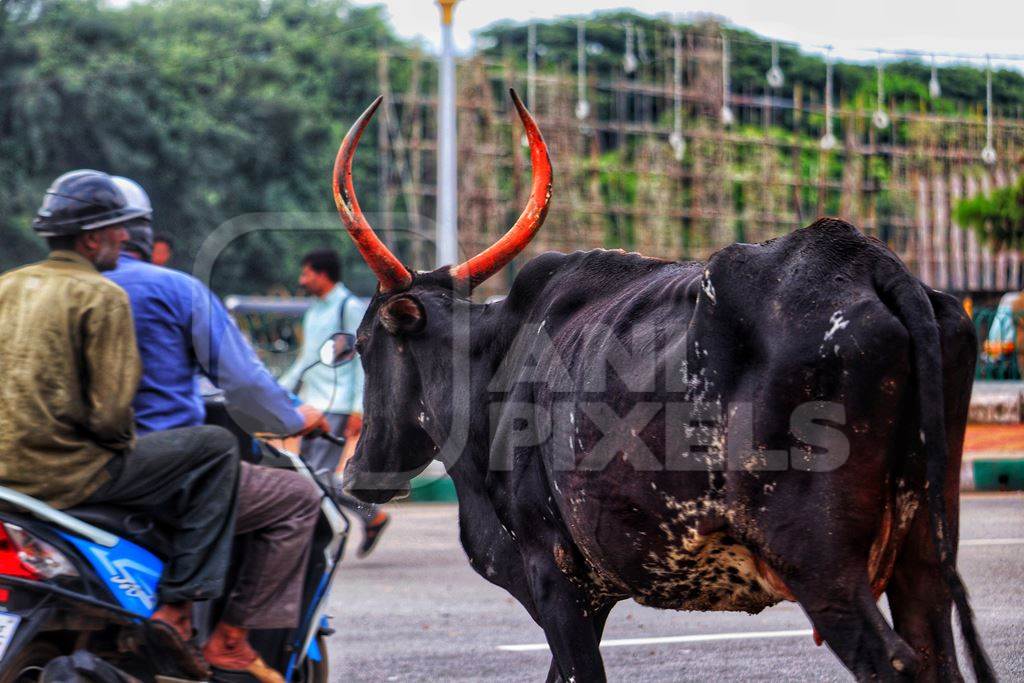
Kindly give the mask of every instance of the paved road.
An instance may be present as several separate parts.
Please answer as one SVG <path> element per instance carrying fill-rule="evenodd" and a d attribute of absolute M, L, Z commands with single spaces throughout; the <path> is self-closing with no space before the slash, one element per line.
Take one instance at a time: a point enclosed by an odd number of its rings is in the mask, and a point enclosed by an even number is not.
<path fill-rule="evenodd" d="M 366 560 L 348 559 L 335 589 L 331 611 L 337 631 L 329 644 L 333 681 L 536 681 L 544 679 L 550 658 L 546 650 L 506 651 L 500 646 L 543 644 L 542 632 L 507 594 L 478 577 L 469 567 L 457 540 L 455 507 L 447 505 L 406 505 L 393 507 L 393 523 L 377 552 Z M 730 680 L 841 681 L 852 680 L 826 647 L 816 648 L 808 635 L 779 635 L 694 642 L 607 645 L 609 640 L 733 633 L 803 631 L 810 627 L 797 605 L 781 604 L 753 617 L 745 614 L 667 612 L 622 602 L 613 611 L 606 630 L 603 651 L 609 678 L 615 681 L 681 681 Z M 970 592 L 980 629 L 1001 680 L 1024 680 L 1024 494 L 972 494 L 963 498 L 960 566 Z M 978 539 L 1016 539 L 1016 543 L 977 544 Z"/>

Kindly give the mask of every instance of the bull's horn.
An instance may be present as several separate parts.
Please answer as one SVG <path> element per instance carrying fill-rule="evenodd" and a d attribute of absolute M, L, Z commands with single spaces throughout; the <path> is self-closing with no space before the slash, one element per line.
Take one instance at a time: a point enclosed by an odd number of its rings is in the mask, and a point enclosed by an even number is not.
<path fill-rule="evenodd" d="M 529 140 L 532 171 L 532 190 L 527 206 L 512 228 L 496 242 L 482 253 L 451 269 L 451 276 L 471 290 L 501 269 L 525 248 L 544 222 L 551 194 L 552 180 L 552 171 L 547 148 L 536 122 L 514 90 L 510 88 L 510 93 L 526 132 Z"/>
<path fill-rule="evenodd" d="M 377 236 L 361 211 L 354 189 L 352 175 L 352 160 L 362 134 L 384 98 L 379 96 L 364 112 L 352 126 L 340 146 L 333 169 L 333 194 L 340 217 L 360 253 L 380 282 L 381 290 L 385 292 L 407 289 L 412 281 L 412 275 Z"/>

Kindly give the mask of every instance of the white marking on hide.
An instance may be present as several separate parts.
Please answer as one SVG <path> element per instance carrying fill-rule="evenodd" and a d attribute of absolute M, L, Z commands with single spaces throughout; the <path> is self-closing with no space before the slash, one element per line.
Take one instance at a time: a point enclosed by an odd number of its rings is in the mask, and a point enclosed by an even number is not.
<path fill-rule="evenodd" d="M 842 311 L 840 310 L 833 313 L 829 321 L 832 326 L 830 330 L 825 333 L 824 338 L 825 342 L 831 341 L 834 336 L 839 330 L 844 329 L 848 326 L 850 321 L 843 318 Z"/>
<path fill-rule="evenodd" d="M 702 290 L 710 300 L 712 304 L 716 304 L 716 294 L 715 289 L 711 280 L 711 276 L 710 271 L 706 269 L 704 273 L 704 277 L 702 281 Z"/>

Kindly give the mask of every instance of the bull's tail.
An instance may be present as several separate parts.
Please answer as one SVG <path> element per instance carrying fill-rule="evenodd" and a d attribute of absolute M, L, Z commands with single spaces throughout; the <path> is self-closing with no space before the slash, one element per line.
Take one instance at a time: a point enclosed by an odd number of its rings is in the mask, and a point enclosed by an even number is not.
<path fill-rule="evenodd" d="M 949 535 L 944 493 L 948 462 L 948 447 L 944 421 L 943 370 L 939 329 L 933 309 L 921 283 L 901 267 L 887 273 L 885 277 L 876 277 L 876 286 L 883 300 L 907 329 L 910 337 L 912 361 L 920 409 L 920 433 L 926 459 L 927 505 L 933 540 L 942 574 L 957 610 L 961 627 L 977 681 L 995 681 L 995 676 L 976 629 L 966 589 L 956 567 L 953 540 Z"/>

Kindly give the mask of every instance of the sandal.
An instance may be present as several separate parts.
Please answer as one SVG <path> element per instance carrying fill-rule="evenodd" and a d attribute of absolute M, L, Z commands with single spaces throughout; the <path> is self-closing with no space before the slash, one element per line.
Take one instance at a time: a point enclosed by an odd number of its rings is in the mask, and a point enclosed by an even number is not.
<path fill-rule="evenodd" d="M 364 530 L 364 538 L 357 552 L 357 557 L 361 559 L 367 557 L 375 548 L 382 533 L 390 521 L 390 515 L 382 512 L 378 516 L 383 515 L 383 518 L 380 522 L 367 524 Z"/>
<path fill-rule="evenodd" d="M 146 624 L 145 633 L 146 644 L 156 652 L 169 655 L 181 673 L 195 680 L 206 680 L 210 677 L 211 671 L 199 650 L 194 644 L 184 640 L 175 628 L 166 622 L 155 620 L 147 620 Z"/>
<path fill-rule="evenodd" d="M 257 679 L 261 683 L 285 683 L 283 676 L 276 670 L 267 665 L 261 657 L 257 657 L 254 661 L 249 664 L 245 669 L 238 670 L 232 669 L 226 669 L 216 666 L 212 667 L 214 681 L 221 680 L 236 680 L 247 675 Z"/>

